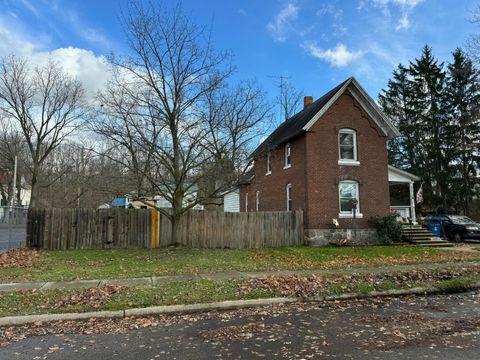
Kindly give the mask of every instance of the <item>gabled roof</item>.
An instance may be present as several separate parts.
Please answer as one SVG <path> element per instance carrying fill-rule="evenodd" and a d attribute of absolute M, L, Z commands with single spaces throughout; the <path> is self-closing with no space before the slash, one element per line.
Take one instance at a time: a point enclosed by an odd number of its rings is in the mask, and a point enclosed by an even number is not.
<path fill-rule="evenodd" d="M 389 139 L 400 135 L 398 131 L 374 101 L 359 84 L 354 77 L 350 77 L 332 89 L 324 95 L 284 122 L 271 133 L 269 137 L 262 142 L 253 153 L 252 156 L 256 156 L 284 143 L 306 132 L 330 107 L 347 89 L 352 95 L 362 106 L 369 115 L 382 130 Z"/>
<path fill-rule="evenodd" d="M 406 171 L 392 166 L 393 165 L 388 165 L 388 174 L 389 182 L 398 183 L 404 183 L 409 182 L 420 181 L 421 179 L 417 176 Z"/>

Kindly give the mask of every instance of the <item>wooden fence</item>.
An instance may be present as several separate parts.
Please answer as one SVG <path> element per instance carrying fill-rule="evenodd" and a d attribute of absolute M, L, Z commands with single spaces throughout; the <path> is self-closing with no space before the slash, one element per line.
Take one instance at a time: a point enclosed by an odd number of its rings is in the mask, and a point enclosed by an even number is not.
<path fill-rule="evenodd" d="M 303 215 L 302 211 L 286 212 L 265 212 L 231 213 L 192 210 L 185 214 L 180 224 L 177 239 L 177 244 L 173 244 L 171 237 L 171 224 L 169 219 L 156 210 L 141 209 L 31 209 L 28 214 L 27 235 L 27 246 L 44 249 L 91 249 L 114 248 L 154 248 L 172 245 L 183 245 L 198 248 L 252 248 L 303 245 Z"/>

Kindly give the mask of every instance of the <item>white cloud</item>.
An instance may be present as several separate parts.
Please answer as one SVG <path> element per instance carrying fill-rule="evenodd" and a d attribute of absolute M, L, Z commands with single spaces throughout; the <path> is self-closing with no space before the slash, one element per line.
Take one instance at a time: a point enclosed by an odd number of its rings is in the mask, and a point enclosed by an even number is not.
<path fill-rule="evenodd" d="M 237 10 L 237 13 L 243 16 L 246 16 L 247 15 L 247 11 L 245 9 L 241 8 Z"/>
<path fill-rule="evenodd" d="M 327 61 L 331 65 L 337 67 L 342 67 L 346 66 L 353 61 L 360 58 L 364 54 L 360 51 L 350 51 L 345 44 L 339 44 L 334 48 L 325 50 L 320 48 L 314 44 L 309 44 L 304 46 L 309 54 L 314 57 L 320 59 Z"/>
<path fill-rule="evenodd" d="M 411 25 L 410 18 L 409 18 L 414 8 L 425 0 L 371 0 L 372 5 L 381 9 L 385 16 L 391 17 L 391 13 L 390 8 L 395 7 L 399 8 L 401 16 L 398 20 L 395 26 L 395 31 L 404 30 L 408 30 Z M 359 9 L 363 9 L 365 6 L 365 0 L 363 0 Z M 399 13 L 397 11 L 393 13 Z"/>
<path fill-rule="evenodd" d="M 24 57 L 30 61 L 32 65 L 36 65 L 41 66 L 46 64 L 50 59 L 57 63 L 68 73 L 72 76 L 77 78 L 83 85 L 88 99 L 92 99 L 96 92 L 102 88 L 110 76 L 109 65 L 104 57 L 95 55 L 92 51 L 72 47 L 60 48 L 49 50 L 50 46 L 50 39 L 42 34 L 36 34 L 36 36 L 30 36 L 22 29 L 21 24 L 4 17 L 0 17 L 0 58 L 13 54 Z"/>
<path fill-rule="evenodd" d="M 422 2 L 424 1 L 422 0 L 373 0 L 373 3 L 383 6 L 389 5 L 390 4 L 394 4 L 401 7 L 406 8 L 413 8 L 415 7 Z"/>
<path fill-rule="evenodd" d="M 50 59 L 57 63 L 70 75 L 78 79 L 83 84 L 88 99 L 92 99 L 96 95 L 97 91 L 101 90 L 109 79 L 111 75 L 108 62 L 103 56 L 97 56 L 91 51 L 78 48 L 69 47 L 65 48 L 59 48 L 49 52 L 40 52 L 31 54 L 30 58 L 33 63 L 40 65 L 46 64 Z"/>
<path fill-rule="evenodd" d="M 327 15 L 331 17 L 333 21 L 332 26 L 334 31 L 333 32 L 334 35 L 339 36 L 345 35 L 349 29 L 343 24 L 343 15 L 344 11 L 332 4 L 323 4 L 317 12 L 317 16 L 327 16 Z"/>
<path fill-rule="evenodd" d="M 286 35 L 292 27 L 291 22 L 295 20 L 298 16 L 298 7 L 290 2 L 286 7 L 281 10 L 275 17 L 273 21 L 272 21 L 267 24 L 267 29 L 269 30 L 276 41 L 282 42 L 286 40 Z"/>
<path fill-rule="evenodd" d="M 398 31 L 399 30 L 408 30 L 408 29 L 410 26 L 410 22 L 408 17 L 405 13 L 400 19 L 395 29 Z"/>

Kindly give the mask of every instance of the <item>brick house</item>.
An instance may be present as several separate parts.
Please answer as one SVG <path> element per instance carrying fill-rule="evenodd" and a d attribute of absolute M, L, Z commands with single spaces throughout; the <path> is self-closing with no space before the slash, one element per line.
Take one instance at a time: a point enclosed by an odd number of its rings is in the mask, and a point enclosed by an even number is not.
<path fill-rule="evenodd" d="M 346 80 L 317 100 L 309 96 L 304 98 L 304 109 L 280 125 L 252 154 L 254 161 L 252 180 L 239 187 L 240 211 L 278 211 L 303 210 L 306 240 L 320 244 L 351 235 L 353 228 L 358 242 L 375 242 L 375 231 L 369 228 L 368 219 L 375 215 L 384 216 L 390 211 L 389 178 L 394 178 L 395 182 L 410 184 L 409 202 L 402 207 L 408 211 L 408 216 L 414 219 L 413 183 L 418 178 L 401 170 L 390 167 L 387 162 L 386 141 L 399 135 L 398 131 L 356 80 L 352 77 Z M 333 219 L 338 219 L 338 228 L 333 225 Z"/>

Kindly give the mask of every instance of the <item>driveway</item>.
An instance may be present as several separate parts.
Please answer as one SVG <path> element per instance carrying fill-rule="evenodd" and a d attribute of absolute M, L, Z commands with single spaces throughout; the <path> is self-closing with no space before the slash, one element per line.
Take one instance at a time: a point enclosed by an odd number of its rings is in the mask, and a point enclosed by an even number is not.
<path fill-rule="evenodd" d="M 69 322 L 44 325 L 32 325 L 0 331 L 0 342 L 5 344 L 7 337 L 17 333 L 18 338 L 28 337 L 0 348 L 0 358 L 11 359 L 132 359 L 334 359 L 477 359 L 480 352 L 480 292 L 469 293 L 428 297 L 409 297 L 280 306 L 201 314 L 113 320 L 93 320 L 86 322 Z"/>
<path fill-rule="evenodd" d="M 11 225 L 13 226 L 0 225 L 0 251 L 18 247 L 25 246 L 26 238 L 26 229 L 25 225 Z"/>

